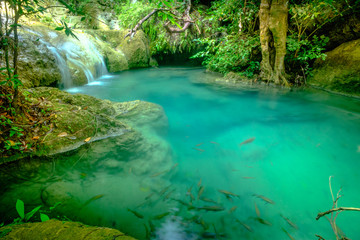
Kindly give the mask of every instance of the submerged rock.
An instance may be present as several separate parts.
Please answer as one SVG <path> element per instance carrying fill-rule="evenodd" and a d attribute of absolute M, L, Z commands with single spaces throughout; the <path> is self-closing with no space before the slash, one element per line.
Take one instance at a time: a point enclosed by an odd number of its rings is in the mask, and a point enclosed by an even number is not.
<path fill-rule="evenodd" d="M 331 51 L 326 53 L 327 56 L 325 60 L 320 60 L 318 59 L 315 63 L 315 67 L 312 73 L 314 75 L 307 81 L 310 85 L 334 92 L 346 94 L 356 96 L 360 96 L 360 39 L 348 42 L 342 44 L 338 47 Z"/>
<path fill-rule="evenodd" d="M 71 94 L 55 88 L 44 87 L 40 87 L 29 90 L 27 94 L 29 98 L 33 99 L 34 103 L 44 105 L 53 111 L 46 125 L 38 130 L 38 136 L 35 141 L 36 146 L 36 150 L 33 154 L 40 156 L 48 156 L 71 151 L 77 149 L 84 145 L 82 149 L 84 157 L 93 158 L 95 162 L 99 159 L 111 158 L 114 155 L 122 156 L 121 158 L 126 161 L 137 159 L 142 156 L 139 161 L 144 161 L 144 165 L 138 166 L 134 166 L 134 171 L 141 173 L 150 171 L 151 167 L 151 163 L 145 163 L 147 161 L 151 162 L 152 156 L 157 155 L 156 162 L 160 163 L 164 166 L 171 164 L 167 156 L 170 152 L 170 148 L 167 143 L 158 136 L 158 133 L 166 131 L 167 127 L 167 119 L 161 106 L 151 103 L 140 101 L 136 101 L 120 103 L 116 103 L 106 100 L 102 100 L 83 94 Z M 17 160 L 16 156 L 6 158 L 2 158 L 0 164 L 6 162 Z"/>
<path fill-rule="evenodd" d="M 116 239 L 127 240 L 135 240 L 134 238 L 127 236 L 123 233 L 115 229 L 100 227 L 88 226 L 81 223 L 75 222 L 60 221 L 53 219 L 44 222 L 32 223 L 26 223 L 24 224 L 7 226 L 0 228 L 0 234 L 3 235 L 2 239 L 30 239 L 34 240 L 51 239 L 70 239 L 105 240 L 112 240 Z"/>

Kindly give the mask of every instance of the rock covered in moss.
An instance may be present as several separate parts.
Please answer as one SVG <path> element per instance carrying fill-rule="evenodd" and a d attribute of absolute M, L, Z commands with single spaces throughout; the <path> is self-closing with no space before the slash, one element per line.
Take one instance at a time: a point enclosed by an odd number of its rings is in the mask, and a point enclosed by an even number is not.
<path fill-rule="evenodd" d="M 130 37 L 124 38 L 124 37 L 127 33 L 125 30 L 123 37 L 119 39 L 119 43 L 116 49 L 121 49 L 124 53 L 128 61 L 129 68 L 135 68 L 148 67 L 150 62 L 150 56 L 149 43 L 147 38 L 143 31 L 137 31 L 135 35 L 131 39 Z"/>
<path fill-rule="evenodd" d="M 308 84 L 328 90 L 332 91 L 356 96 L 360 96 L 360 39 L 348 42 L 342 44 L 333 50 L 326 53 L 327 56 L 325 60 L 317 60 L 315 63 L 315 67 L 312 73 L 313 77 L 309 78 Z"/>
<path fill-rule="evenodd" d="M 19 38 L 19 48 L 18 69 L 19 79 L 21 79 L 25 87 L 44 86 L 56 86 L 57 83 L 61 81 L 61 73 L 56 62 L 56 60 L 48 45 L 44 41 L 40 40 L 42 37 L 41 35 L 32 33 L 22 33 Z M 2 62 L 1 64 L 2 68 L 4 66 Z"/>
<path fill-rule="evenodd" d="M 5 234 L 2 238 L 7 240 L 14 239 L 29 239 L 33 240 L 54 239 L 71 239 L 78 240 L 76 239 L 97 240 L 135 240 L 133 237 L 127 236 L 123 233 L 115 229 L 100 227 L 88 226 L 81 223 L 75 222 L 61 221 L 53 219 L 44 222 L 32 223 L 28 223 L 17 225 L 7 226 L 0 228 L 0 233 Z"/>
<path fill-rule="evenodd" d="M 50 88 L 42 87 L 33 89 L 33 96 L 40 96 L 48 101 L 56 113 L 54 121 L 54 128 L 42 139 L 40 139 L 46 154 L 52 154 L 69 151 L 87 143 L 109 137 L 124 136 L 117 141 L 124 142 L 126 139 L 139 138 L 132 135 L 133 129 L 126 122 L 133 122 L 134 124 L 140 121 L 137 125 L 147 123 L 161 122 L 160 125 L 167 124 L 167 120 L 161 107 L 155 104 L 139 101 L 119 103 L 114 103 L 110 101 L 98 99 L 94 97 L 82 94 L 71 94 L 55 88 Z M 161 121 L 154 121 L 157 119 L 164 119 Z M 137 117 L 142 120 L 137 121 Z"/>

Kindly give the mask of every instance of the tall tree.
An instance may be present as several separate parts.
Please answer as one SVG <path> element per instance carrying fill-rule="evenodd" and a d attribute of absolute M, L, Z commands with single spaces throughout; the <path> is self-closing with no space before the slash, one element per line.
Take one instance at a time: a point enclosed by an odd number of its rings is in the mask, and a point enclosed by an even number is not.
<path fill-rule="evenodd" d="M 262 54 L 261 71 L 260 75 L 262 79 L 279 84 L 288 85 L 285 75 L 285 67 L 284 60 L 286 52 L 286 38 L 288 26 L 288 0 L 261 0 L 259 15 L 260 23 L 260 38 Z"/>

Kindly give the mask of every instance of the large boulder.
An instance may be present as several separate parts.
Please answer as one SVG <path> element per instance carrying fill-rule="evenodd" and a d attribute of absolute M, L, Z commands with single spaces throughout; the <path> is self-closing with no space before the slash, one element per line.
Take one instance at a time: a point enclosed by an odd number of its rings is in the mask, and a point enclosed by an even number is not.
<path fill-rule="evenodd" d="M 0 234 L 2 237 L 2 239 L 26 239 L 37 240 L 48 239 L 57 240 L 68 239 L 105 240 L 135 240 L 134 238 L 127 236 L 123 233 L 115 229 L 100 227 L 88 226 L 81 223 L 75 222 L 60 221 L 53 219 L 44 222 L 30 223 L 23 223 L 25 224 L 7 226 L 0 228 Z"/>
<path fill-rule="evenodd" d="M 107 49 L 101 50 L 102 48 L 100 45 L 100 49 L 104 54 L 108 68 L 110 72 L 114 72 L 119 71 L 117 66 L 118 62 L 113 56 L 113 53 L 116 52 L 121 55 L 125 57 L 129 68 L 135 68 L 150 67 L 150 58 L 149 41 L 143 31 L 139 30 L 132 39 L 129 37 L 125 38 L 128 32 L 127 30 L 95 30 L 97 31 L 86 30 L 86 33 L 92 34 L 99 39 L 106 43 L 111 47 L 112 51 L 106 50 Z M 119 65 L 122 66 L 122 64 Z"/>
<path fill-rule="evenodd" d="M 132 38 L 130 37 L 124 38 L 127 33 L 126 31 L 123 31 L 123 36 L 119 39 L 119 43 L 116 49 L 121 49 L 124 53 L 128 61 L 129 67 L 130 68 L 136 68 L 147 67 L 149 66 L 150 58 L 149 42 L 145 34 L 141 31 L 137 31 L 137 33 Z"/>
<path fill-rule="evenodd" d="M 309 78 L 308 83 L 309 84 L 316 87 L 331 91 L 355 96 L 360 96 L 360 39 L 347 42 L 342 44 L 333 50 L 326 53 L 327 56 L 325 60 L 321 60 L 319 59 L 315 62 L 314 69 L 312 73 L 313 76 Z"/>
<path fill-rule="evenodd" d="M 41 35 L 36 34 L 30 32 L 22 34 L 19 38 L 19 46 L 18 69 L 19 79 L 21 79 L 25 87 L 42 86 L 56 86 L 61 80 L 61 72 L 56 61 L 56 59 L 51 49 L 45 42 L 41 40 Z M 4 67 L 3 62 L 2 62 L 0 67 Z"/>

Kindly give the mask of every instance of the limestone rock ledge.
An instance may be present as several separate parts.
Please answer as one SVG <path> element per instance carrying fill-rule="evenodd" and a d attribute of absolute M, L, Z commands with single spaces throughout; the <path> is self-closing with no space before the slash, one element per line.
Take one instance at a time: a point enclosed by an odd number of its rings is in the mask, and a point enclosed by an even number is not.
<path fill-rule="evenodd" d="M 44 222 L 32 223 L 28 223 L 17 225 L 7 226 L 0 228 L 0 234 L 6 235 L 1 238 L 6 240 L 25 239 L 37 240 L 50 239 L 54 240 L 57 239 L 68 239 L 105 240 L 135 240 L 134 238 L 127 236 L 123 233 L 115 229 L 100 227 L 88 226 L 81 223 L 75 222 L 60 221 L 53 219 Z"/>
<path fill-rule="evenodd" d="M 342 44 L 333 50 L 326 53 L 327 57 L 324 61 L 318 59 L 315 63 L 315 66 L 313 72 L 313 76 L 308 79 L 308 84 L 315 87 L 334 92 L 348 95 L 360 97 L 360 39 L 347 42 Z"/>
<path fill-rule="evenodd" d="M 94 158 L 104 158 L 108 154 L 117 154 L 121 155 L 125 152 L 134 157 L 140 154 L 147 156 L 151 155 L 155 153 L 164 157 L 159 161 L 164 161 L 170 150 L 168 144 L 157 135 L 158 131 L 162 131 L 168 127 L 168 121 L 166 116 L 162 107 L 156 104 L 137 100 L 129 102 L 112 102 L 108 100 L 103 100 L 90 96 L 82 94 L 71 94 L 60 90 L 56 88 L 44 87 L 39 87 L 23 91 L 28 91 L 28 96 L 35 104 L 44 105 L 53 112 L 45 127 L 40 128 L 37 134 L 28 137 L 29 141 L 37 135 L 40 138 L 35 138 L 36 150 L 32 155 L 43 156 L 48 156 L 72 151 L 79 148 L 84 145 L 91 145 L 91 149 L 97 149 L 92 153 Z M 0 164 L 12 161 L 19 159 L 19 156 L 13 156 L 6 158 L 1 158 Z M 144 163 L 149 169 L 143 167 L 141 171 L 149 171 L 151 167 L 151 163 Z M 145 157 L 141 159 L 148 159 L 151 157 Z M 170 162 L 167 164 L 161 163 L 166 167 Z M 25 154 L 20 157 L 27 157 Z"/>

